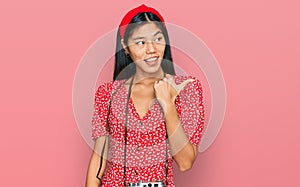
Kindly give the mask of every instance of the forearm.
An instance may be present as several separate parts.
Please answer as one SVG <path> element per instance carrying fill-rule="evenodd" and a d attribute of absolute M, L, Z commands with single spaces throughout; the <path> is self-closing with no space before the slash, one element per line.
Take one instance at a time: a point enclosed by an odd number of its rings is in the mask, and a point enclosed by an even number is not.
<path fill-rule="evenodd" d="M 102 178 L 106 168 L 106 165 L 107 155 L 105 154 L 102 155 L 102 150 L 104 149 L 103 153 L 107 153 L 108 149 L 107 137 L 105 136 L 98 137 L 95 142 L 94 149 L 94 150 L 91 156 L 87 174 L 86 181 L 86 187 L 99 187 L 101 184 L 100 180 L 97 177 L 100 165 L 100 155 L 104 156 L 102 158 L 102 160 L 101 169 L 98 176 L 100 178 Z"/>
<path fill-rule="evenodd" d="M 92 155 L 91 156 L 90 161 L 86 178 L 86 187 L 99 187 L 100 185 L 100 181 L 96 176 L 98 172 L 100 162 L 100 158 L 98 154 L 97 153 L 93 151 Z"/>
<path fill-rule="evenodd" d="M 181 124 L 180 119 L 177 112 L 175 104 L 171 103 L 172 104 L 167 104 L 167 106 L 165 110 L 165 118 L 168 137 L 169 142 L 172 154 L 175 161 L 179 167 L 180 171 L 185 171 L 191 168 L 196 158 L 197 154 L 196 146 L 190 143 L 187 137 Z"/>

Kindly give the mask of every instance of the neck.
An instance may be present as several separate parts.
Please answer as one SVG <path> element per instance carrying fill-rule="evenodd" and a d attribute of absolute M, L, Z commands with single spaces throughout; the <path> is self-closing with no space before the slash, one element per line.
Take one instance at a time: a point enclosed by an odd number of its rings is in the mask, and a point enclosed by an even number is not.
<path fill-rule="evenodd" d="M 154 81 L 161 79 L 164 77 L 164 73 L 162 69 L 159 69 L 161 70 L 155 73 L 143 73 L 145 72 L 141 73 L 137 72 L 134 74 L 134 83 L 143 83 L 147 84 L 148 83 L 154 83 Z"/>

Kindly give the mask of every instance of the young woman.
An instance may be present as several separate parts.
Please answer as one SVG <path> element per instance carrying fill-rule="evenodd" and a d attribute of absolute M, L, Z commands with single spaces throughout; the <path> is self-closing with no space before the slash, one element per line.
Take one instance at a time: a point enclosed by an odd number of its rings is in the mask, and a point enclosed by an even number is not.
<path fill-rule="evenodd" d="M 95 187 L 102 186 L 107 187 L 148 185 L 153 186 L 174 186 L 173 175 L 173 159 L 181 171 L 190 170 L 197 156 L 197 150 L 202 134 L 204 122 L 204 108 L 201 84 L 199 80 L 192 76 L 179 76 L 175 74 L 171 53 L 169 39 L 164 20 L 160 14 L 155 9 L 142 5 L 126 13 L 121 23 L 117 35 L 117 42 L 115 58 L 115 67 L 113 81 L 101 84 L 98 88 L 95 95 L 95 110 L 92 122 L 92 137 L 95 142 L 95 146 L 90 161 L 86 183 L 86 187 Z"/>

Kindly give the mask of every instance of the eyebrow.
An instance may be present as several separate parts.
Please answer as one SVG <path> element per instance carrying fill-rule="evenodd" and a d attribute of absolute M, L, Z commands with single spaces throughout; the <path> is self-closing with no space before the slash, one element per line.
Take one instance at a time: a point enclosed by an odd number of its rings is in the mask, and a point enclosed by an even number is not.
<path fill-rule="evenodd" d="M 133 38 L 133 40 L 145 39 L 144 38 L 146 37 L 137 37 Z M 152 36 L 155 36 L 161 33 L 162 33 L 162 31 L 158 31 Z"/>

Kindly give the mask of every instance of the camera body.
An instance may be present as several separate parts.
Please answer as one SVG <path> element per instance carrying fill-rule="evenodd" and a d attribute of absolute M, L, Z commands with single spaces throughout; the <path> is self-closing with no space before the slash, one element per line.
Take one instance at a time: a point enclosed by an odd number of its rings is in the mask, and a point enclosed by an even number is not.
<path fill-rule="evenodd" d="M 140 181 L 139 183 L 129 183 L 129 186 L 127 187 L 164 187 L 164 183 L 160 181 L 156 182 L 144 182 Z"/>

